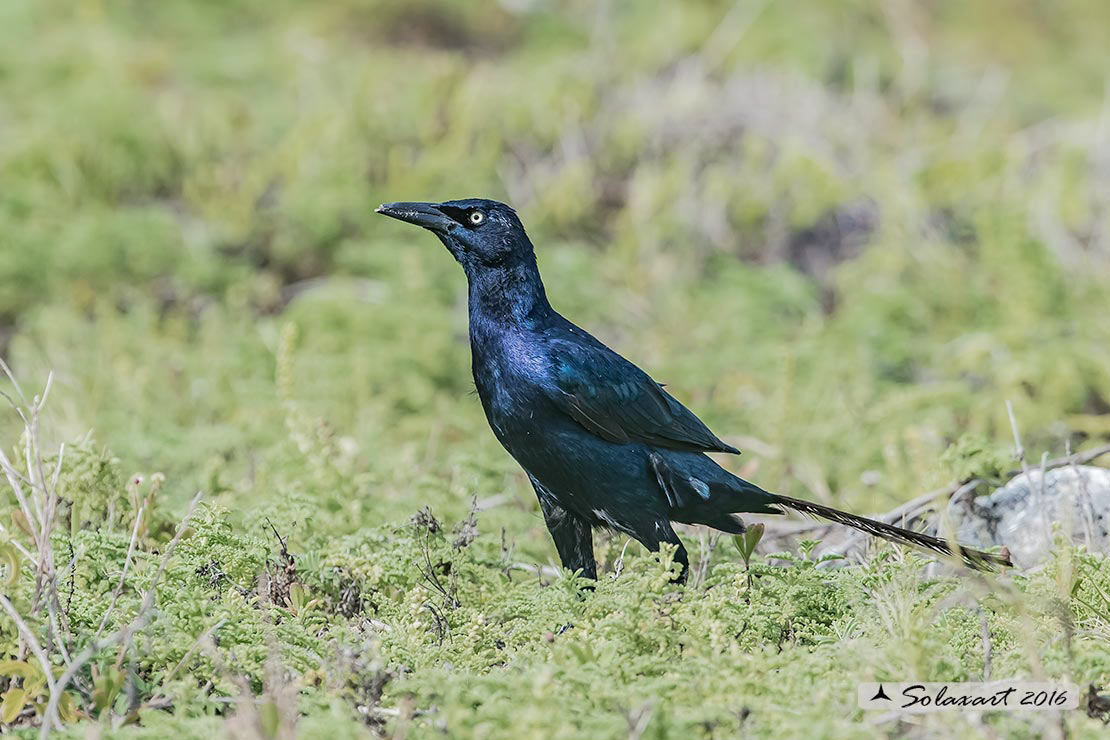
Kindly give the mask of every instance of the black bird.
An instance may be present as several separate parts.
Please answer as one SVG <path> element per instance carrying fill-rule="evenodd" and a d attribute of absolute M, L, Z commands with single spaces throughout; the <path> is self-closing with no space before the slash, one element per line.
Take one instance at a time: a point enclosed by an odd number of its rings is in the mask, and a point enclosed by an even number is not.
<path fill-rule="evenodd" d="M 469 330 L 474 381 L 490 426 L 499 441 L 527 472 L 564 567 L 596 580 L 591 529 L 604 526 L 631 536 L 655 552 L 663 542 L 674 544 L 684 580 L 688 564 L 687 554 L 671 523 L 701 524 L 736 535 L 746 528 L 736 513 L 781 514 L 787 509 L 822 517 L 891 540 L 949 555 L 955 550 L 967 565 L 983 569 L 1010 563 L 1007 557 L 948 545 L 944 540 L 807 501 L 771 493 L 722 469 L 705 452 L 740 453 L 717 437 L 706 425 L 642 370 L 557 313 L 547 300 L 531 241 L 513 208 L 484 198 L 437 203 L 401 202 L 381 205 L 376 212 L 423 227 L 435 234 L 462 266 L 468 281 Z"/>

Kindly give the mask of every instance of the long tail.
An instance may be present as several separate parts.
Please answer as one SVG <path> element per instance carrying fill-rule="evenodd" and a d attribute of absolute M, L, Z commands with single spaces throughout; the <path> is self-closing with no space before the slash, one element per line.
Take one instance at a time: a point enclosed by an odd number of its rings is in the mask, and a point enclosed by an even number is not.
<path fill-rule="evenodd" d="M 956 554 L 970 567 L 980 570 L 993 570 L 997 565 L 1013 566 L 1007 553 L 993 554 L 952 544 L 936 537 L 913 531 L 875 520 L 811 502 L 776 494 L 777 504 L 806 514 L 813 515 L 846 525 L 884 539 L 929 550 L 950 556 Z"/>

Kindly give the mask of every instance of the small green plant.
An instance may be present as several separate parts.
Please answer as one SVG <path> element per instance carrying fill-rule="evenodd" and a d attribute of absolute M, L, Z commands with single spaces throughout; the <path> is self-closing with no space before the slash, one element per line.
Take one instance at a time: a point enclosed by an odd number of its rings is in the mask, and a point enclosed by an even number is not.
<path fill-rule="evenodd" d="M 1005 473 L 1014 466 L 1013 458 L 1000 445 L 992 443 L 982 435 L 971 433 L 964 433 L 942 453 L 940 463 L 952 474 L 955 479 L 962 483 L 978 478 L 986 481 L 995 482 L 1002 480 Z"/>
<path fill-rule="evenodd" d="M 41 666 L 37 663 L 24 660 L 10 660 L 0 661 L 0 679 L 7 680 L 9 688 L 0 696 L 0 723 L 11 725 L 27 708 L 31 708 L 36 718 L 41 722 L 45 714 L 49 700 L 48 685 Z M 78 717 L 77 702 L 72 692 L 65 692 L 58 701 L 57 710 L 61 721 L 68 723 L 75 721 Z M 54 668 L 54 674 L 61 674 L 61 668 Z"/>
<path fill-rule="evenodd" d="M 814 556 L 816 549 L 821 544 L 821 540 L 803 539 L 797 545 L 800 555 L 790 552 L 781 552 L 768 555 L 769 559 L 781 561 L 804 568 L 813 569 L 823 564 L 843 560 L 845 556 L 841 553 L 827 552 L 815 557 Z"/>
<path fill-rule="evenodd" d="M 761 523 L 755 523 L 748 526 L 742 534 L 733 536 L 733 542 L 743 561 L 745 566 L 747 589 L 750 594 L 753 584 L 750 565 L 752 556 L 765 531 L 765 525 Z"/>
<path fill-rule="evenodd" d="M 109 665 L 104 667 L 93 665 L 90 672 L 92 684 L 91 701 L 98 717 L 108 711 L 115 704 L 116 700 L 124 686 L 124 677 L 122 672 L 119 668 Z"/>

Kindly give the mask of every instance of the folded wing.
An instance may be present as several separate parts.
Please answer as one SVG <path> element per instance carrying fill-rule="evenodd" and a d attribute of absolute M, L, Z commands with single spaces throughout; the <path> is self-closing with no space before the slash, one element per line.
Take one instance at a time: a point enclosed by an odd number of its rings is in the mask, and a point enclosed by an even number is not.
<path fill-rule="evenodd" d="M 640 369 L 578 328 L 561 336 L 547 337 L 553 384 L 548 390 L 552 402 L 587 430 L 611 442 L 622 443 L 638 442 L 665 448 L 691 451 L 740 453 L 737 449 L 717 438 L 703 422 Z"/>

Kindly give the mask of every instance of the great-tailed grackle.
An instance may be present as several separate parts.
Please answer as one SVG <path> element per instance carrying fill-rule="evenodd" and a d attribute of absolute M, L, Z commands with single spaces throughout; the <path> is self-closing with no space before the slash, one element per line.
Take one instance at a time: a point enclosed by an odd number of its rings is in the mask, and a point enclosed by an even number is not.
<path fill-rule="evenodd" d="M 742 533 L 745 527 L 736 513 L 782 514 L 785 508 L 826 518 L 886 539 L 950 555 L 955 549 L 966 564 L 978 568 L 1010 563 L 1006 556 L 951 546 L 944 540 L 821 505 L 768 492 L 722 469 L 704 452 L 740 453 L 718 438 L 691 412 L 646 373 L 556 312 L 549 303 L 537 267 L 534 248 L 513 208 L 484 198 L 438 203 L 400 202 L 381 205 L 376 212 L 431 230 L 463 267 L 468 283 L 469 327 L 474 381 L 491 428 L 499 441 L 525 470 L 537 494 L 542 512 L 564 567 L 596 579 L 591 528 L 604 526 L 630 535 L 655 552 L 661 543 L 673 543 L 685 578 L 688 556 L 671 523 L 703 524 L 729 533 Z"/>

